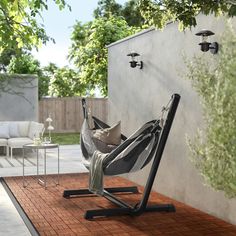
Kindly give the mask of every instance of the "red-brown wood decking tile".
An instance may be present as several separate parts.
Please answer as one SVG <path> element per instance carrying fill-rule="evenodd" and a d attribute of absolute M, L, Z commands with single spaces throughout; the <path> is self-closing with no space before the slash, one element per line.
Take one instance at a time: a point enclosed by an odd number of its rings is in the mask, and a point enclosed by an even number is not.
<path fill-rule="evenodd" d="M 176 207 L 176 213 L 155 212 L 145 213 L 137 217 L 125 216 L 101 218 L 90 221 L 84 219 L 85 210 L 101 208 L 111 208 L 115 207 L 112 203 L 101 197 L 78 197 L 67 199 L 62 197 L 64 189 L 73 189 L 86 188 L 88 181 L 88 174 L 66 174 L 60 176 L 60 185 L 56 187 L 51 184 L 46 190 L 37 183 L 36 177 L 28 176 L 27 180 L 29 184 L 26 189 L 22 187 L 22 177 L 9 177 L 4 179 L 30 219 L 41 235 L 45 236 L 58 235 L 73 236 L 77 235 L 82 236 L 104 236 L 108 235 L 125 236 L 150 236 L 154 235 L 177 236 L 236 236 L 236 227 L 221 220 L 169 198 L 157 193 L 152 192 L 149 201 L 150 204 L 161 203 L 173 203 Z M 105 185 L 114 187 L 117 186 L 124 186 L 135 185 L 122 177 L 109 177 L 105 179 Z M 123 200 L 135 205 L 139 201 L 141 194 L 122 194 L 118 196 Z M 139 191 L 144 191 L 141 186 Z M 54 176 L 50 176 L 50 181 Z"/>

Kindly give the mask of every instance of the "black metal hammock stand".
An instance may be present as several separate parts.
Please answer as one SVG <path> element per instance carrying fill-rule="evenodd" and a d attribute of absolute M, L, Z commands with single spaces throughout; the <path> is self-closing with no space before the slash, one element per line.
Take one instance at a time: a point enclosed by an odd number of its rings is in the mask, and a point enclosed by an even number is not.
<path fill-rule="evenodd" d="M 180 98 L 180 94 L 173 94 L 167 106 L 162 108 L 162 115 L 160 119 L 149 121 L 128 138 L 122 135 L 123 142 L 109 153 L 105 154 L 105 158 L 102 161 L 102 171 L 104 175 L 117 175 L 137 171 L 145 167 L 153 158 L 153 161 L 141 200 L 133 206 L 115 197 L 113 193 L 138 193 L 137 186 L 104 188 L 102 192 L 102 196 L 117 205 L 120 208 L 88 210 L 85 214 L 85 219 L 92 219 L 95 217 L 125 215 L 140 215 L 145 212 L 158 212 L 163 211 L 170 212 L 174 212 L 175 208 L 173 204 L 166 204 L 148 205 L 148 200 L 162 156 L 177 108 L 179 103 Z M 92 139 L 91 138 L 91 129 L 89 129 L 88 120 L 88 114 L 85 100 L 82 101 L 84 116 L 84 122 L 81 131 L 81 147 L 84 158 L 88 160 L 86 166 L 89 170 L 91 158 L 97 148 Z M 89 189 L 81 189 L 77 190 L 64 190 L 63 197 L 68 198 L 71 196 L 77 196 L 95 194 Z M 97 118 L 92 116 L 94 123 L 95 129 L 108 128 L 109 126 Z"/>

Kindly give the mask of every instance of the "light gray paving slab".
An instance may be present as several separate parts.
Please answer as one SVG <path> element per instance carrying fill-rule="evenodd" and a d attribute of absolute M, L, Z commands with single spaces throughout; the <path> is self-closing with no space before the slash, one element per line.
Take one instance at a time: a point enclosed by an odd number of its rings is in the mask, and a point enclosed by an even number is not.
<path fill-rule="evenodd" d="M 14 206 L 4 189 L 0 182 L 0 236 L 26 236 L 31 235 L 24 223 Z M 78 173 L 87 172 L 87 169 L 83 166 L 82 161 L 83 160 L 80 148 L 80 145 L 68 145 L 66 146 L 60 146 L 60 173 Z M 8 158 L 7 161 L 5 156 L 0 156 L 0 177 L 13 176 L 22 176 L 23 172 L 22 161 L 22 154 L 17 154 L 19 155 L 14 155 L 13 159 Z M 50 149 L 47 154 L 47 174 L 53 174 L 57 173 L 57 149 Z M 30 153 L 27 157 L 25 169 L 26 175 L 36 175 L 36 153 Z M 42 173 L 43 161 L 43 154 L 39 155 L 40 159 L 39 167 Z M 1 168 L 1 166 L 6 166 L 5 168 Z M 10 164 L 11 162 L 14 166 L 14 167 Z"/>
<path fill-rule="evenodd" d="M 82 159 L 83 160 L 80 148 L 80 145 L 67 145 L 63 146 L 60 146 L 60 173 L 78 173 L 87 172 L 87 170 L 82 163 Z M 6 168 L 0 168 L 0 176 L 4 177 L 9 176 L 22 176 L 23 172 L 22 161 L 22 154 L 14 155 L 13 159 L 7 158 L 4 156 L 0 156 L 0 160 L 1 166 L 3 166 Z M 47 151 L 47 174 L 57 174 L 57 149 L 52 149 Z M 27 153 L 27 159 L 25 162 L 25 175 L 36 175 L 36 153 Z M 43 154 L 42 151 L 39 155 L 39 165 L 42 173 L 43 159 Z"/>
<path fill-rule="evenodd" d="M 4 189 L 1 183 L 0 184 L 0 235 L 3 236 L 29 236 L 31 235 L 24 223 L 7 194 Z"/>

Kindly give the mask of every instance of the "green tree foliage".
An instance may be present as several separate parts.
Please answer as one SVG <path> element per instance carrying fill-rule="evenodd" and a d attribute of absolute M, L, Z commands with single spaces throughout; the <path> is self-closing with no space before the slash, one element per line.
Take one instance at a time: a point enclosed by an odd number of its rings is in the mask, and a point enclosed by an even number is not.
<path fill-rule="evenodd" d="M 141 14 L 140 12 L 139 5 L 139 0 L 128 0 L 123 6 L 119 4 L 114 0 L 101 0 L 99 1 L 98 2 L 98 6 L 94 11 L 94 17 L 97 18 L 104 17 L 108 18 L 112 16 L 120 16 L 124 17 L 124 18 L 130 27 L 131 26 L 142 27 L 144 23 L 144 19 Z"/>
<path fill-rule="evenodd" d="M 94 17 L 97 18 L 104 17 L 108 18 L 112 16 L 121 16 L 121 13 L 122 5 L 118 4 L 115 0 L 99 0 L 98 2 L 98 6 L 94 11 Z"/>
<path fill-rule="evenodd" d="M 142 27 L 142 28 L 147 27 L 144 25 L 145 21 L 145 20 L 141 14 L 141 12 L 139 6 L 139 0 L 128 0 L 124 5 L 121 10 L 121 16 L 123 16 L 130 27 L 131 26 Z"/>
<path fill-rule="evenodd" d="M 7 71 L 7 66 L 8 66 L 10 62 L 13 57 L 21 54 L 22 52 L 22 50 L 18 48 L 10 48 L 12 49 L 8 48 L 10 49 L 4 49 L 0 55 L 0 71 L 5 72 Z"/>
<path fill-rule="evenodd" d="M 78 21 L 77 21 L 75 25 L 73 27 L 73 31 L 71 37 L 71 44 L 72 42 L 69 58 L 70 59 L 74 58 L 77 53 L 77 52 L 73 50 L 79 50 L 79 47 L 83 47 L 84 46 L 88 43 L 89 43 L 89 37 L 91 33 L 91 29 L 92 23 L 91 21 L 83 24 L 82 22 Z"/>
<path fill-rule="evenodd" d="M 105 97 L 107 94 L 107 56 L 108 52 L 106 46 L 114 42 L 130 35 L 134 33 L 135 29 L 128 26 L 127 22 L 121 17 L 112 16 L 109 18 L 101 17 L 96 19 L 91 23 L 83 25 L 79 22 L 76 23 L 73 28 L 72 39 L 72 44 L 69 57 L 74 63 L 77 68 L 79 68 L 79 75 L 82 83 L 87 85 L 87 87 L 91 90 L 91 94 L 97 85 L 101 90 L 102 93 Z"/>
<path fill-rule="evenodd" d="M 45 43 L 51 38 L 47 36 L 43 26 L 38 24 L 36 20 L 36 16 L 40 16 L 41 11 L 48 8 L 47 4 L 47 0 L 1 0 L 0 3 L 0 52 L 4 49 L 10 49 L 15 47 L 16 43 L 18 48 L 23 48 L 30 49 L 34 46 L 38 46 L 42 43 Z M 67 5 L 64 0 L 52 0 L 60 7 L 58 8 L 63 9 Z"/>
<path fill-rule="evenodd" d="M 67 67 L 62 67 L 64 68 L 57 68 L 54 72 L 52 77 L 50 81 L 49 91 L 49 95 L 51 96 L 62 97 L 81 96 L 85 95 L 86 90 L 86 86 L 81 83 L 78 74 L 74 70 Z"/>
<path fill-rule="evenodd" d="M 25 53 L 17 57 L 13 57 L 8 66 L 8 71 L 9 73 L 26 74 L 33 74 L 38 75 L 36 74 L 40 73 L 40 64 L 38 60 L 34 59 L 34 58 L 31 54 Z"/>
<path fill-rule="evenodd" d="M 7 72 L 11 74 L 33 74 L 38 76 L 39 97 L 40 99 L 43 95 L 44 96 L 48 95 L 48 87 L 50 79 L 50 77 L 45 75 L 43 72 L 43 71 L 40 66 L 40 62 L 34 58 L 31 54 L 27 53 L 23 53 L 19 56 L 15 57 L 14 56 L 11 60 L 7 68 Z"/>
<path fill-rule="evenodd" d="M 181 30 L 187 27 L 196 26 L 196 17 L 200 12 L 206 15 L 214 13 L 217 16 L 221 14 L 225 14 L 229 16 L 236 16 L 236 1 L 234 0 L 183 0 L 140 0 L 140 6 L 141 12 L 143 16 L 147 21 L 150 25 L 154 25 L 159 28 L 163 28 L 167 23 L 171 21 L 175 21 L 179 22 L 179 27 Z"/>
<path fill-rule="evenodd" d="M 205 58 L 205 54 L 203 57 L 197 57 L 190 63 L 188 65 L 189 72 L 187 77 L 191 80 L 194 87 L 199 94 L 200 95 L 204 110 L 204 116 L 206 124 L 205 130 L 200 132 L 196 138 L 190 142 L 190 147 L 193 155 L 193 160 L 207 182 L 214 188 L 218 190 L 222 190 L 230 197 L 236 197 L 236 114 L 236 69 L 236 35 L 232 30 L 228 30 L 220 41 L 221 45 L 220 52 L 217 57 Z"/>
<path fill-rule="evenodd" d="M 43 68 L 43 73 L 47 76 L 51 78 L 51 76 L 52 78 L 55 72 L 58 68 L 58 66 L 54 63 L 49 63 L 48 65 Z"/>

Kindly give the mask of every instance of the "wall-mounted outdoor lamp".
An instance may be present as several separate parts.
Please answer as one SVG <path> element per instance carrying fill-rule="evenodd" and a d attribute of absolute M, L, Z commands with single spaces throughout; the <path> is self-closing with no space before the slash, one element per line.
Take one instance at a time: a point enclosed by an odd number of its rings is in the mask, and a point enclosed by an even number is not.
<path fill-rule="evenodd" d="M 208 42 L 208 37 L 212 35 L 214 35 L 214 33 L 212 31 L 208 30 L 202 30 L 197 33 L 194 35 L 201 36 L 201 40 L 199 44 L 201 48 L 201 51 L 206 52 L 210 49 L 210 51 L 212 54 L 216 54 L 218 51 L 218 44 L 217 42 L 213 42 L 213 43 Z"/>
<path fill-rule="evenodd" d="M 135 52 L 132 52 L 126 55 L 131 57 L 131 61 L 129 62 L 131 67 L 134 68 L 137 66 L 141 69 L 143 68 L 143 63 L 142 61 L 138 61 L 137 62 L 136 57 L 141 55 Z"/>

